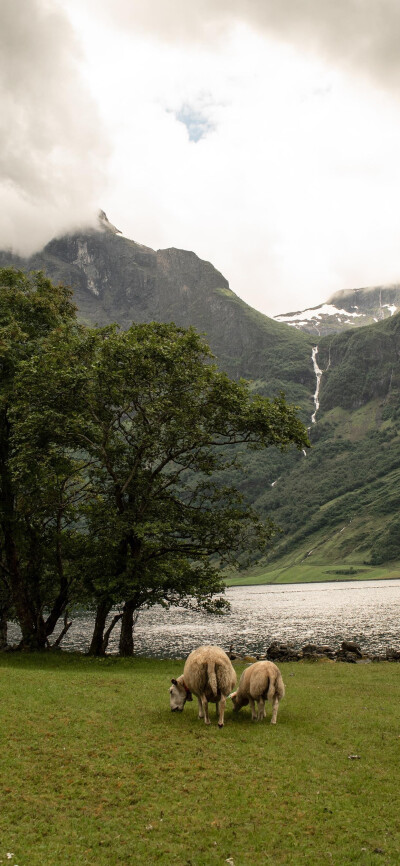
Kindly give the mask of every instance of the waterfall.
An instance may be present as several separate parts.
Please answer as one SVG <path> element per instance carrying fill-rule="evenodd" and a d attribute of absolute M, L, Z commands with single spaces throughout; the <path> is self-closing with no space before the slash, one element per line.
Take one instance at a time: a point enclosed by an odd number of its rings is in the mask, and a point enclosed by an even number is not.
<path fill-rule="evenodd" d="M 382 305 L 382 290 L 380 287 L 379 294 L 379 304 L 378 319 L 380 319 L 384 318 L 384 313 Z"/>
<path fill-rule="evenodd" d="M 316 424 L 316 415 L 319 408 L 319 394 L 321 379 L 323 371 L 319 367 L 316 359 L 318 352 L 318 346 L 312 347 L 312 358 L 314 370 L 316 377 L 316 389 L 314 395 L 314 400 L 315 410 L 311 417 L 311 422 Z"/>

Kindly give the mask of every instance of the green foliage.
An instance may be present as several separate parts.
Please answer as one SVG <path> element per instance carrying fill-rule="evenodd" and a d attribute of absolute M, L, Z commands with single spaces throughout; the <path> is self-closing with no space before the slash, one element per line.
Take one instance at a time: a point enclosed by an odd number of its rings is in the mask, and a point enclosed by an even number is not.
<path fill-rule="evenodd" d="M 378 565 L 384 562 L 390 562 L 400 559 L 400 518 L 396 515 L 388 524 L 378 538 L 376 538 L 371 548 L 371 554 L 370 563 L 373 565 Z"/>
<path fill-rule="evenodd" d="M 3 378 L 4 421 L 3 486 L 9 506 L 3 516 L 3 570 L 26 645 L 45 646 L 59 616 L 71 600 L 97 604 L 95 652 L 104 651 L 104 618 L 114 604 L 123 605 L 121 641 L 125 652 L 130 652 L 134 614 L 142 605 L 190 603 L 221 613 L 225 601 L 214 596 L 224 588 L 220 568 L 228 562 L 232 564 L 245 550 L 263 550 L 274 528 L 268 519 L 262 522 L 224 475 L 240 466 L 239 448 L 260 451 L 272 445 L 283 451 L 293 444 L 302 449 L 308 442 L 305 429 L 282 395 L 271 400 L 253 393 L 245 381 L 234 382 L 212 364 L 209 348 L 194 330 L 156 323 L 133 326 L 121 334 L 114 326 L 99 330 L 77 325 L 66 290 L 53 288 L 41 275 L 29 279 L 10 270 L 5 272 L 2 294 L 3 354 L 8 375 Z"/>
<path fill-rule="evenodd" d="M 300 550 L 305 539 L 321 530 L 326 540 L 346 525 L 347 555 L 360 546 L 364 549 L 364 559 L 369 550 L 380 550 L 381 562 L 386 561 L 385 549 L 388 553 L 387 560 L 400 557 L 388 542 L 387 533 L 388 516 L 397 514 L 400 505 L 399 482 L 400 435 L 395 427 L 367 430 L 358 421 L 356 411 L 340 417 L 338 425 L 324 415 L 311 432 L 312 447 L 305 457 L 294 454 L 293 459 L 273 480 L 277 482 L 272 488 L 271 473 L 267 476 L 269 482 L 254 501 L 261 514 L 268 513 L 282 529 L 269 558 L 278 558 L 298 546 Z M 346 438 L 339 438 L 338 434 L 348 421 L 352 425 Z M 358 520 L 364 514 L 364 526 L 367 530 L 363 538 Z M 370 416 L 377 416 L 376 404 L 370 407 Z M 337 554 L 341 559 L 343 555 L 336 545 Z"/>
<path fill-rule="evenodd" d="M 212 597 L 223 590 L 220 567 L 236 561 L 239 552 L 262 549 L 272 532 L 268 519 L 262 524 L 224 477 L 226 470 L 239 465 L 238 445 L 259 450 L 273 444 L 284 450 L 292 441 L 302 448 L 308 440 L 295 412 L 280 396 L 271 401 L 251 393 L 246 382 L 233 382 L 209 362 L 210 351 L 194 330 L 154 323 L 149 325 L 136 325 L 121 334 L 112 328 L 77 336 L 66 358 L 62 334 L 40 361 L 25 367 L 22 388 L 34 410 L 19 419 L 19 440 L 26 455 L 46 434 L 41 419 L 62 444 L 72 443 L 86 456 L 91 492 L 89 503 L 83 508 L 87 524 L 84 582 L 89 596 L 104 605 L 124 604 L 122 631 L 131 634 L 126 640 L 129 650 L 134 612 L 143 605 L 179 603 L 190 597 L 194 603 L 221 611 L 221 599 L 212 604 Z M 74 361 L 72 376 L 70 363 L 71 350 Z"/>
<path fill-rule="evenodd" d="M 62 550 L 68 546 L 70 562 L 73 558 L 73 536 L 70 525 L 74 517 L 74 500 L 79 470 L 69 456 L 57 449 L 43 448 L 41 442 L 30 466 L 25 462 L 26 472 L 20 468 L 25 458 L 16 441 L 21 406 L 19 378 L 25 365 L 39 359 L 52 335 L 76 328 L 75 309 L 70 300 L 71 293 L 63 287 L 55 287 L 40 273 L 28 276 L 11 268 L 0 271 L 0 550 L 0 576 L 2 604 L 8 614 L 18 617 L 24 638 L 29 643 L 45 645 L 57 620 L 65 608 L 68 587 L 71 577 L 62 565 Z M 48 606 L 47 615 L 44 611 L 44 598 Z M 27 405 L 29 413 L 29 395 L 26 395 Z"/>

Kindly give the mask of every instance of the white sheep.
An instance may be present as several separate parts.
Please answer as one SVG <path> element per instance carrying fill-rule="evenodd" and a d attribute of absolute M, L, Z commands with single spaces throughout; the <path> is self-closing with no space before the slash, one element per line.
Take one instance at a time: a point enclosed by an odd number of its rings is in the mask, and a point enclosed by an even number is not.
<path fill-rule="evenodd" d="M 171 711 L 182 711 L 186 701 L 192 701 L 192 691 L 198 699 L 199 718 L 204 718 L 205 724 L 210 724 L 208 709 L 208 702 L 216 703 L 216 708 L 218 716 L 218 727 L 222 728 L 224 724 L 224 713 L 227 697 L 236 684 L 236 673 L 226 653 L 220 648 L 216 646 L 201 646 L 191 652 L 185 662 L 183 675 L 171 680 L 170 695 L 170 703 Z"/>
<path fill-rule="evenodd" d="M 238 689 L 228 696 L 232 699 L 235 712 L 250 703 L 253 721 L 262 720 L 266 715 L 265 704 L 266 698 L 273 703 L 271 724 L 276 724 L 279 702 L 285 696 L 285 689 L 281 674 L 277 666 L 272 661 L 258 661 L 248 667 L 244 670 L 240 679 Z M 257 712 L 255 705 L 257 701 Z"/>

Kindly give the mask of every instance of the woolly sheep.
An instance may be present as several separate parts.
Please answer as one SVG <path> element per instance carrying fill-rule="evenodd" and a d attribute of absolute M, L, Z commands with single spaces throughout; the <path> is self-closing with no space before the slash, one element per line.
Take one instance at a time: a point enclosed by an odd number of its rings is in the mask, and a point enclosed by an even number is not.
<path fill-rule="evenodd" d="M 206 725 L 210 724 L 208 709 L 208 702 L 216 703 L 216 708 L 218 716 L 218 727 L 222 728 L 224 724 L 224 713 L 227 697 L 236 684 L 236 673 L 226 653 L 217 646 L 201 646 L 190 653 L 185 663 L 183 674 L 176 679 L 171 679 L 170 696 L 170 703 L 171 711 L 182 711 L 186 701 L 192 701 L 192 692 L 196 695 L 198 702 L 199 718 L 203 718 Z"/>
<path fill-rule="evenodd" d="M 280 671 L 272 661 L 258 661 L 248 667 L 244 670 L 240 679 L 238 689 L 228 696 L 232 699 L 235 712 L 250 703 L 253 721 L 261 720 L 266 717 L 265 702 L 266 698 L 273 703 L 271 724 L 276 724 L 279 702 L 285 696 L 285 689 Z M 255 705 L 257 701 L 257 712 Z"/>

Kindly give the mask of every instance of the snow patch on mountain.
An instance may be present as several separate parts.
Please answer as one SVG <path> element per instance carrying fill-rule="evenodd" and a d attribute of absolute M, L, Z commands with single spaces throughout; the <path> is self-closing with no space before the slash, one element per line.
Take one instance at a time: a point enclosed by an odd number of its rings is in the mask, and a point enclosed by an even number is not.
<path fill-rule="evenodd" d="M 348 319 L 358 317 L 364 317 L 365 313 L 352 312 L 342 309 L 340 309 L 331 304 L 325 304 L 303 311 L 299 312 L 279 315 L 274 317 L 276 321 L 288 323 L 293 322 L 311 321 L 315 319 L 319 320 L 324 316 L 336 316 L 345 317 Z"/>

